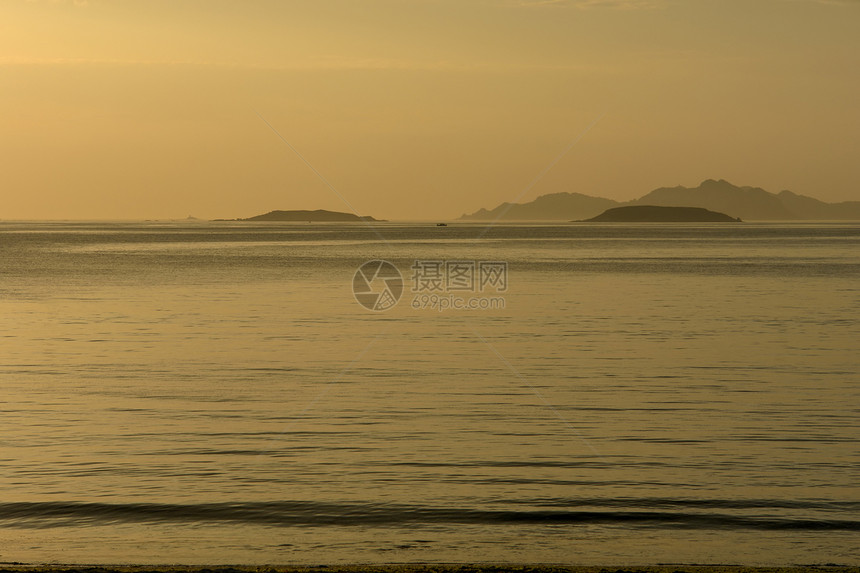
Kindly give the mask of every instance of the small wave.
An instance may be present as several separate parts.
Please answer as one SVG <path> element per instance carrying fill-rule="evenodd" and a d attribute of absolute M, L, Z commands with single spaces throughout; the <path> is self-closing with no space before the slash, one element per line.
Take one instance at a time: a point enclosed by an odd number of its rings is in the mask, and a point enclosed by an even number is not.
<path fill-rule="evenodd" d="M 653 497 L 643 498 L 620 497 L 622 498 L 548 498 L 525 500 L 512 500 L 507 503 L 547 507 L 595 506 L 600 507 L 655 508 L 680 507 L 702 509 L 783 509 L 845 511 L 860 512 L 860 501 L 801 500 L 781 499 L 729 499 L 657 498 Z"/>
<path fill-rule="evenodd" d="M 278 526 L 390 526 L 424 524 L 458 524 L 513 525 L 517 524 L 578 525 L 598 524 L 666 528 L 784 530 L 829 530 L 860 531 L 860 520 L 733 515 L 721 513 L 674 511 L 588 510 L 554 510 L 544 509 L 510 510 L 360 503 L 334 503 L 286 501 L 280 502 L 187 504 L 134 503 L 22 502 L 0 504 L 0 526 L 37 528 L 106 525 L 116 523 L 236 523 Z"/>

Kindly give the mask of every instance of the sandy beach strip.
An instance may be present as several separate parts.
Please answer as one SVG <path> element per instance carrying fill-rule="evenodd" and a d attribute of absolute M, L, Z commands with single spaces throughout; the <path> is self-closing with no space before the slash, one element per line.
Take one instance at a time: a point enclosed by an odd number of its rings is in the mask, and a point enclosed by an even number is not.
<path fill-rule="evenodd" d="M 573 566 L 550 564 L 363 564 L 341 565 L 241 566 L 116 565 L 41 565 L 7 564 L 0 563 L 0 573 L 807 573 L 860 573 L 860 566 L 822 565 L 782 566 L 777 567 L 726 565 L 679 565 L 637 566 Z"/>

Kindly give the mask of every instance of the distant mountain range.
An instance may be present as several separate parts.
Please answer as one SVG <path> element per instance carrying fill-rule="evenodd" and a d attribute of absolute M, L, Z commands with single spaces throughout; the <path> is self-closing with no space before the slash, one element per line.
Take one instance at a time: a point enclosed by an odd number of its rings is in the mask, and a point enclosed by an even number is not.
<path fill-rule="evenodd" d="M 369 216 L 360 216 L 350 213 L 321 210 L 275 210 L 267 213 L 244 219 L 232 219 L 233 221 L 288 222 L 346 222 L 381 221 Z"/>
<path fill-rule="evenodd" d="M 540 196 L 531 202 L 522 204 L 512 203 L 504 203 L 491 210 L 481 209 L 470 215 L 462 215 L 459 220 L 548 220 L 568 220 L 589 218 L 601 213 L 610 208 L 622 205 L 618 202 L 610 199 L 595 197 L 577 193 L 554 193 Z"/>
<path fill-rule="evenodd" d="M 816 199 L 786 191 L 775 194 L 760 188 L 736 186 L 724 180 L 707 179 L 694 189 L 681 186 L 659 188 L 634 201 L 622 202 L 575 193 L 556 193 L 541 196 L 528 204 L 504 203 L 491 210 L 481 209 L 474 213 L 461 215 L 460 220 L 488 221 L 499 220 L 579 220 L 590 219 L 613 207 L 644 205 L 679 207 L 698 207 L 727 214 L 731 217 L 746 220 L 860 220 L 860 201 L 826 203 Z"/>

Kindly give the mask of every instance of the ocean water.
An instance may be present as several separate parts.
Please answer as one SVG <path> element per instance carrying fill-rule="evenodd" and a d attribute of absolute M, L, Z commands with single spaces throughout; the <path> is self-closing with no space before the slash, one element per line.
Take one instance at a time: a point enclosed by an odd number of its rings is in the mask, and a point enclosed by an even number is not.
<path fill-rule="evenodd" d="M 435 226 L 412 224 L 68 223 L 2 223 L 0 231 L 0 562 L 129 563 L 556 562 L 585 564 L 723 563 L 763 564 L 860 563 L 860 224 L 567 225 Z M 438 308 L 442 300 L 412 289 L 415 262 L 507 262 L 506 281 L 447 294 L 494 301 L 491 308 Z M 385 311 L 366 310 L 353 296 L 355 270 L 368 260 L 389 260 L 404 276 L 404 292 L 395 306 Z"/>

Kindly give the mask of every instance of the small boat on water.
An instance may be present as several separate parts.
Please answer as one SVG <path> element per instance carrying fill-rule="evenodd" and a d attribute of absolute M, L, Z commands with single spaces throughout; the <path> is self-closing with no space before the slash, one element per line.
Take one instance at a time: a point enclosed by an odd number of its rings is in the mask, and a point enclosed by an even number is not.
<path fill-rule="evenodd" d="M 436 224 L 437 227 L 446 227 L 447 225 L 447 223 L 441 222 Z"/>

